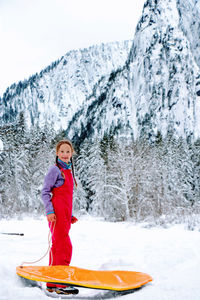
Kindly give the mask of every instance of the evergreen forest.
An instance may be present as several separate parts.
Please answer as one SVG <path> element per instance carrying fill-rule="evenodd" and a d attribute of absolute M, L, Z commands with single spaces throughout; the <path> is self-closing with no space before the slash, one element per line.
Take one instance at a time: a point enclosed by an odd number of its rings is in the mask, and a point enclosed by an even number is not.
<path fill-rule="evenodd" d="M 87 139 L 75 144 L 76 153 L 74 157 L 76 178 L 79 186 L 74 190 L 74 214 L 90 214 L 111 221 L 123 221 L 146 222 L 150 224 L 165 224 L 169 222 L 187 222 L 189 228 L 193 229 L 198 222 L 198 215 L 200 211 L 200 186 L 199 182 L 200 174 L 200 140 L 192 143 L 181 138 L 176 139 L 172 136 L 163 137 L 159 133 L 153 143 L 146 138 L 135 140 L 122 136 L 117 136 L 110 132 L 101 139 Z M 50 123 L 42 128 L 38 126 L 27 127 L 22 112 L 16 122 L 10 125 L 6 125 L 0 128 L 0 137 L 4 145 L 4 150 L 0 155 L 0 177 L 1 181 L 0 192 L 0 218 L 27 215 L 40 215 L 45 213 L 41 197 L 41 191 L 45 175 L 51 165 L 55 163 L 55 145 L 59 140 L 67 138 L 65 131 L 55 132 Z"/>

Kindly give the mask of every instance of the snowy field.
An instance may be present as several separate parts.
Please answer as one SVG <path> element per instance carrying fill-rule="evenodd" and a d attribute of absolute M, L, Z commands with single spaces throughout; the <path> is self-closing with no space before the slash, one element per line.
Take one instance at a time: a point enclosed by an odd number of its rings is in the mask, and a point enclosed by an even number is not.
<path fill-rule="evenodd" d="M 83 268 L 104 270 L 117 269 L 138 271 L 148 273 L 153 277 L 154 281 L 135 292 L 118 298 L 125 300 L 135 299 L 140 300 L 200 300 L 200 232 L 196 231 L 188 231 L 184 229 L 184 225 L 173 226 L 166 229 L 162 228 L 154 228 L 148 229 L 141 225 L 137 225 L 128 222 L 120 223 L 113 223 L 105 222 L 89 217 L 85 217 L 80 219 L 78 223 L 72 225 L 71 233 L 71 237 L 74 248 L 72 261 L 71 265 L 78 266 Z M 33 261 L 43 256 L 48 247 L 48 229 L 45 217 L 38 220 L 28 218 L 23 220 L 4 220 L 0 221 L 0 232 L 22 232 L 25 236 L 12 236 L 0 234 L 0 275 L 1 281 L 0 300 L 36 300 L 50 299 L 39 289 L 35 287 L 24 287 L 15 274 L 15 267 L 25 261 Z M 69 296 L 69 299 L 73 298 L 82 299 L 107 299 L 111 297 L 109 292 L 81 288 L 78 296 Z M 48 257 L 45 257 L 38 265 L 48 265 Z"/>

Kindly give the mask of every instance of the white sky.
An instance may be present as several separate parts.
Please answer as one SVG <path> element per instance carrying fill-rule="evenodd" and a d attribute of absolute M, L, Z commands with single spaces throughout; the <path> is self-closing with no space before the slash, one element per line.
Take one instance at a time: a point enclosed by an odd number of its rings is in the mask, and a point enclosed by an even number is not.
<path fill-rule="evenodd" d="M 136 25 L 141 15 L 145 0 L 0 0 L 0 96 L 5 92 L 6 88 L 13 83 L 24 79 L 41 70 L 62 56 L 71 49 L 85 48 L 97 44 L 129 39 L 133 39 Z"/>

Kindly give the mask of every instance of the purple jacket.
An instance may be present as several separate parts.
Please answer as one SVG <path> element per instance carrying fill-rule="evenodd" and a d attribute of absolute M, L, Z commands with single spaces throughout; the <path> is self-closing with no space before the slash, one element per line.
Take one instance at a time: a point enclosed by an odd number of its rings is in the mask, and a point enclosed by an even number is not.
<path fill-rule="evenodd" d="M 53 166 L 51 166 L 46 175 L 44 179 L 44 184 L 41 193 L 42 198 L 46 212 L 47 215 L 51 213 L 54 213 L 53 205 L 51 200 L 52 196 L 51 192 L 53 188 L 58 187 L 64 184 L 64 178 L 62 177 L 60 169 L 55 165 Z M 59 164 L 63 169 L 67 169 L 67 167 L 65 163 L 61 162 Z"/>

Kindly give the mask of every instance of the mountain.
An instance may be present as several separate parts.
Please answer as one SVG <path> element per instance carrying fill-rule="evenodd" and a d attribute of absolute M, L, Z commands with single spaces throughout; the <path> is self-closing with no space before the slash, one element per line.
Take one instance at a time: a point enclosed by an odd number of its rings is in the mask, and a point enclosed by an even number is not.
<path fill-rule="evenodd" d="M 153 140 L 161 133 L 164 137 L 168 134 L 178 137 L 183 137 L 189 140 L 193 140 L 198 138 L 200 134 L 200 125 L 198 117 L 200 112 L 199 99 L 196 93 L 196 85 L 198 85 L 199 64 L 199 60 L 197 52 L 199 40 L 195 41 L 199 31 L 195 32 L 195 28 L 199 26 L 198 9 L 197 1 L 190 1 L 178 0 L 147 0 L 144 6 L 142 16 L 137 26 L 131 50 L 128 58 L 124 66 L 111 74 L 107 81 L 103 85 L 99 85 L 93 89 L 93 93 L 85 102 L 79 112 L 76 113 L 69 125 L 67 132 L 70 137 L 74 137 L 79 140 L 89 136 L 98 134 L 102 136 L 107 132 L 118 132 L 121 134 L 131 134 L 134 138 L 146 136 Z M 195 5 L 196 10 L 192 10 Z"/>
<path fill-rule="evenodd" d="M 14 122 L 21 112 L 25 112 L 25 118 L 28 125 L 38 124 L 41 126 L 47 123 L 51 123 L 55 129 L 66 128 L 69 121 L 82 104 L 85 98 L 91 94 L 94 85 L 96 84 L 118 67 L 123 66 L 127 58 L 132 42 L 130 41 L 123 41 L 93 46 L 87 49 L 83 49 L 71 51 L 39 73 L 32 76 L 27 80 L 11 85 L 6 91 L 0 101 L 0 125 Z"/>
<path fill-rule="evenodd" d="M 50 122 L 55 129 L 66 129 L 67 136 L 75 140 L 83 141 L 85 138 L 102 137 L 106 134 L 130 135 L 134 139 L 145 136 L 152 140 L 161 134 L 162 136 L 171 135 L 175 137 L 182 137 L 190 141 L 196 140 L 200 135 L 200 125 L 199 118 L 200 112 L 199 97 L 200 93 L 199 50 L 199 36 L 200 26 L 199 18 L 200 6 L 197 0 L 147 0 L 144 6 L 141 18 L 138 23 L 133 42 L 115 43 L 97 46 L 77 51 L 71 51 L 49 67 L 25 81 L 11 86 L 5 93 L 0 105 L 1 125 L 7 122 L 13 122 L 21 111 L 25 111 L 25 117 L 29 125 L 34 124 L 43 125 Z"/>

